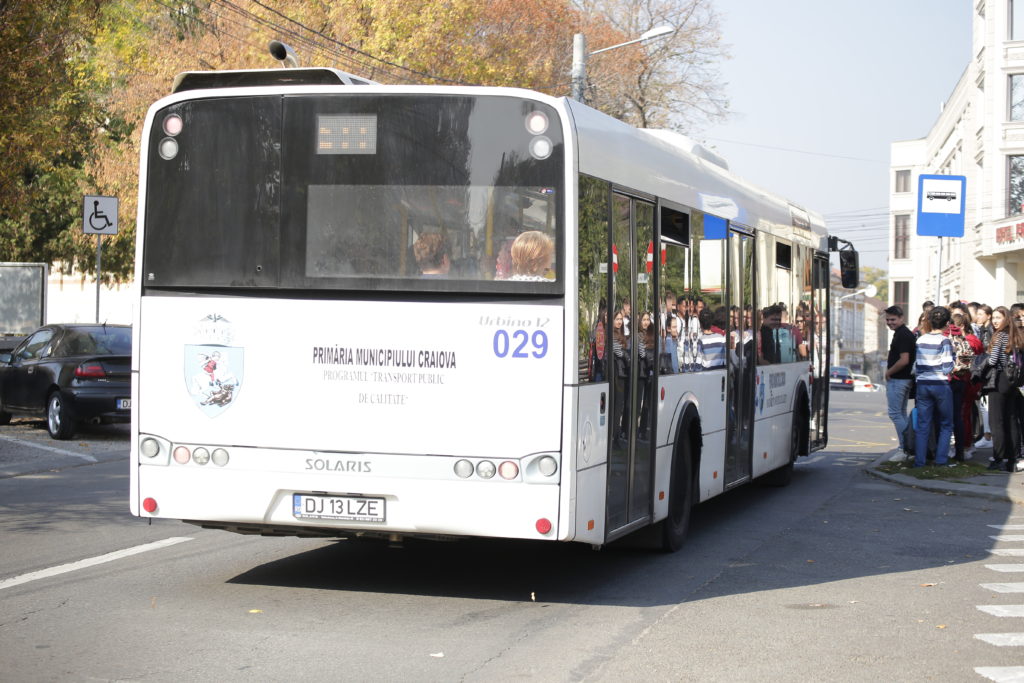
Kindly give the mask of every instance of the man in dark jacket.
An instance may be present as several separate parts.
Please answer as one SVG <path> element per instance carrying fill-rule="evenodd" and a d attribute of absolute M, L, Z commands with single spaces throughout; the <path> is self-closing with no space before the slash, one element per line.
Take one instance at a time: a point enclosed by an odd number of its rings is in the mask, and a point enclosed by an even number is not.
<path fill-rule="evenodd" d="M 907 447 L 903 440 L 908 423 L 907 408 L 912 379 L 911 373 L 916 357 L 916 339 L 914 333 L 906 326 L 903 308 L 894 305 L 884 310 L 886 324 L 894 334 L 889 350 L 885 375 L 889 417 L 895 427 L 901 453 L 896 455 L 903 457 Z"/>

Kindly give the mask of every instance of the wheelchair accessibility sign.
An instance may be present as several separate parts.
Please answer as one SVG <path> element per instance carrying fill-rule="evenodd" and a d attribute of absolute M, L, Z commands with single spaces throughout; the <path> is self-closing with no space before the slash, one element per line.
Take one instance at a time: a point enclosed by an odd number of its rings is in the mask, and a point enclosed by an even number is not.
<path fill-rule="evenodd" d="M 118 198 L 102 196 L 85 196 L 84 200 L 83 223 L 83 232 L 87 234 L 108 235 L 117 235 Z"/>

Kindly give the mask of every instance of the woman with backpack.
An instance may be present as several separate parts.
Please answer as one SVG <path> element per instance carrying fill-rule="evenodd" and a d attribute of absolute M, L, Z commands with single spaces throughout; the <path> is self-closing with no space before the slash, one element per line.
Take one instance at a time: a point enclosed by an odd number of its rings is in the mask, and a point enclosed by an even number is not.
<path fill-rule="evenodd" d="M 988 359 L 989 375 L 981 392 L 988 396 L 989 410 L 989 423 L 992 433 L 994 455 L 989 470 L 1004 470 L 1014 473 L 1020 449 L 1019 413 L 1021 409 L 1021 395 L 1016 387 L 1011 386 L 1005 370 L 1007 362 L 1014 362 L 1014 356 L 1024 352 L 1024 332 L 1014 324 L 1009 310 L 1004 306 L 999 306 L 992 313 L 991 320 L 993 332 L 988 349 Z"/>

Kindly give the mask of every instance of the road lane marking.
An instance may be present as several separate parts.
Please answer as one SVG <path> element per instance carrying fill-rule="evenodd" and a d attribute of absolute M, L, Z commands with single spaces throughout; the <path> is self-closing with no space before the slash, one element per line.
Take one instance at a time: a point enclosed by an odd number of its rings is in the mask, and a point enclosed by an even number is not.
<path fill-rule="evenodd" d="M 1010 542 L 1019 542 L 1024 541 L 1024 535 L 1003 535 L 999 536 L 989 536 L 989 538 L 997 541 Z"/>
<path fill-rule="evenodd" d="M 1024 605 L 979 605 L 975 607 L 979 610 L 998 617 L 1024 617 Z"/>
<path fill-rule="evenodd" d="M 119 550 L 107 554 L 17 576 L 0 581 L 0 590 L 37 580 L 47 578 L 117 560 L 138 554 L 171 546 L 194 539 L 190 537 L 172 537 L 163 540 Z"/>
<path fill-rule="evenodd" d="M 1021 683 L 1024 679 L 1024 667 L 1020 666 L 1014 666 L 1012 667 L 977 667 L 974 669 L 976 673 L 998 683 Z"/>
<path fill-rule="evenodd" d="M 1024 531 L 1024 524 L 1014 524 L 994 525 L 990 524 L 989 527 L 1000 530 L 1015 531 Z"/>
<path fill-rule="evenodd" d="M 1001 556 L 1024 557 L 1024 549 L 993 549 L 989 551 L 994 555 Z"/>
<path fill-rule="evenodd" d="M 1001 593 L 1024 593 L 1024 583 L 986 583 L 978 585 L 985 589 Z"/>
<path fill-rule="evenodd" d="M 1024 564 L 986 564 L 985 567 L 991 570 L 1010 573 L 1017 572 L 1024 572 Z"/>
<path fill-rule="evenodd" d="M 90 462 L 97 463 L 97 459 L 90 455 L 78 453 L 71 451 L 37 443 L 13 437 L 0 435 L 0 439 L 19 444 L 58 454 L 80 458 Z"/>
<path fill-rule="evenodd" d="M 1024 647 L 1024 633 L 988 633 L 986 634 L 975 634 L 974 637 L 987 643 L 1001 647 Z"/>

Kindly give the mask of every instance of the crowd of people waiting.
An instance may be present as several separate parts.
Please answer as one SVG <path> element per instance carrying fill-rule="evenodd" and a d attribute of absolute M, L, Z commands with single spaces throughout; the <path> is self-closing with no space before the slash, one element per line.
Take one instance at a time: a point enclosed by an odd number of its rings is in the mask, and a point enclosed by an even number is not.
<path fill-rule="evenodd" d="M 902 307 L 892 305 L 884 311 L 886 324 L 894 333 L 889 350 L 886 373 L 888 412 L 897 432 L 900 451 L 893 459 L 901 459 L 913 452 L 913 467 L 925 466 L 930 455 L 934 454 L 934 464 L 953 466 L 972 458 L 975 448 L 993 448 L 989 470 L 1024 471 L 1024 459 L 1021 452 L 1024 429 L 1024 396 L 1018 379 L 1020 364 L 1024 358 L 1024 303 L 993 307 L 976 302 L 953 302 L 946 306 L 937 306 L 926 300 L 915 329 L 910 331 Z M 976 403 L 983 426 L 983 436 L 975 442 L 972 406 Z M 915 400 L 916 425 L 912 424 L 907 408 L 910 398 Z"/>

